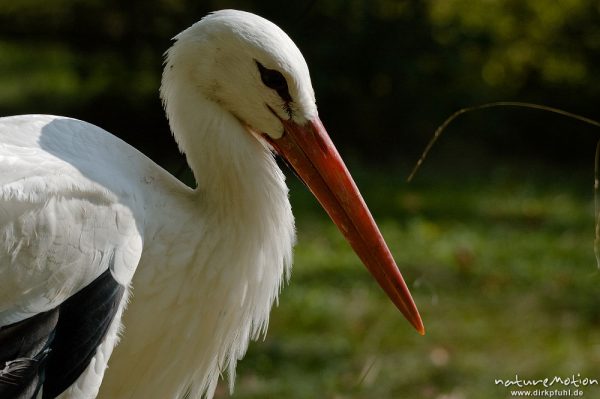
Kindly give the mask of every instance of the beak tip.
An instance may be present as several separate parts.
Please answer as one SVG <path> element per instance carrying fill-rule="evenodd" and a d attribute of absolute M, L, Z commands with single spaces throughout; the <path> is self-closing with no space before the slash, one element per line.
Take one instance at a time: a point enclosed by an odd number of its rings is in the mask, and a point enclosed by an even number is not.
<path fill-rule="evenodd" d="M 416 326 L 416 329 L 418 333 L 422 336 L 424 336 L 426 333 L 425 329 L 422 323 L 418 326 Z"/>
<path fill-rule="evenodd" d="M 413 327 L 421 336 L 425 335 L 425 328 L 420 314 L 413 299 L 405 285 L 405 289 L 403 297 L 400 301 L 394 300 L 398 298 L 393 298 L 392 300 L 396 306 L 400 311 L 404 317 Z"/>
<path fill-rule="evenodd" d="M 424 325 L 420 316 L 418 312 L 417 313 L 410 316 L 413 316 L 408 319 L 411 324 L 415 329 L 421 336 L 424 336 L 426 332 L 425 329 Z"/>

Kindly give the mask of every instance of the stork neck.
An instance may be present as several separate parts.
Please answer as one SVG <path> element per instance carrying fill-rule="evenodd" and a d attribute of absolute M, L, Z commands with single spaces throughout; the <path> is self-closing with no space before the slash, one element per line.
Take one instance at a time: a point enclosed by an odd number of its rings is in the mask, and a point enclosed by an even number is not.
<path fill-rule="evenodd" d="M 193 172 L 197 185 L 196 192 L 213 207 L 231 210 L 232 205 L 237 208 L 253 199 L 267 194 L 264 185 L 273 183 L 273 178 L 281 179 L 280 173 L 269 149 L 235 117 L 216 103 L 205 98 L 191 87 L 179 87 L 175 84 L 172 90 L 178 95 L 165 99 L 165 106 L 172 131 L 181 151 L 186 155 L 187 161 Z M 283 194 L 287 196 L 285 185 Z"/>

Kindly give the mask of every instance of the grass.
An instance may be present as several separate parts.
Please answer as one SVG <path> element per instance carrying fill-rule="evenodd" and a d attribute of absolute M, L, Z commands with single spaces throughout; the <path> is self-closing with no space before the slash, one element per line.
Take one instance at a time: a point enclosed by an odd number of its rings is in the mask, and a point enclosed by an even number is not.
<path fill-rule="evenodd" d="M 545 167 L 529 166 L 525 167 L 501 167 L 491 171 L 418 176 L 415 183 L 406 186 L 401 175 L 392 171 L 354 171 L 355 175 L 418 304 L 428 332 L 423 338 L 412 330 L 374 282 L 309 193 L 294 180 L 290 179 L 293 204 L 297 218 L 298 237 L 292 281 L 280 296 L 280 305 L 273 309 L 269 333 L 264 341 L 252 344 L 244 360 L 240 362 L 234 398 L 422 398 L 445 399 L 510 397 L 510 389 L 495 385 L 494 379 L 537 379 L 574 376 L 600 379 L 600 311 L 598 306 L 600 278 L 593 252 L 594 228 L 592 183 L 594 170 L 579 175 Z M 581 388 L 587 398 L 600 395 L 599 386 Z M 224 383 L 216 397 L 230 397 Z M 576 388 L 559 385 L 550 389 Z"/>

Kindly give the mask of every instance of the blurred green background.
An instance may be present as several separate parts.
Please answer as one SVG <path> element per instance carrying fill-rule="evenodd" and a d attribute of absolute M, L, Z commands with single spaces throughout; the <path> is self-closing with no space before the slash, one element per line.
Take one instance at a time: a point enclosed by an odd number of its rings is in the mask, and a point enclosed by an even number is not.
<path fill-rule="evenodd" d="M 0 0 L 0 116 L 23 113 L 54 113 L 89 120 L 126 140 L 190 183 L 190 177 L 169 133 L 158 97 L 162 57 L 174 35 L 213 9 L 236 8 L 254 12 L 280 25 L 300 47 L 310 67 L 321 116 L 373 211 L 421 310 L 428 332 L 425 337 L 417 336 L 380 291 L 310 194 L 293 177 L 289 178 L 299 235 L 291 284 L 283 291 L 266 339 L 253 345 L 240 365 L 234 398 L 509 398 L 511 389 L 495 385 L 494 379 L 532 379 L 577 376 L 600 379 L 600 311 L 598 306 L 600 278 L 593 251 L 594 231 L 593 185 L 595 144 L 600 136 L 598 129 L 562 117 L 533 110 L 507 109 L 485 110 L 463 116 L 450 127 L 413 183 L 404 180 L 437 125 L 458 108 L 498 100 L 529 101 L 557 107 L 600 120 L 600 2 L 589 0 L 440 0 L 418 1 L 369 0 L 269 1 L 133 0 Z M 600 387 L 581 387 L 585 397 L 600 397 Z M 216 397 L 230 397 L 223 383 Z"/>

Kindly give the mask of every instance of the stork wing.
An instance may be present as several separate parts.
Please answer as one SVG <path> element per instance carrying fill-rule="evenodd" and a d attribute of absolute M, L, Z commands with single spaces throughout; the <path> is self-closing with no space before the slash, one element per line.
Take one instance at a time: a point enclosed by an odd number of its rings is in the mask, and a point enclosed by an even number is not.
<path fill-rule="evenodd" d="M 110 267 L 114 278 L 124 286 L 128 285 L 141 255 L 142 240 L 135 213 L 135 185 L 125 189 L 127 182 L 119 181 L 119 166 L 114 161 L 116 148 L 110 148 L 111 144 L 124 144 L 93 125 L 68 119 L 53 119 L 47 116 L 0 118 L 0 326 L 10 324 L 56 307 L 94 280 Z"/>

